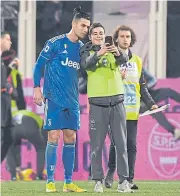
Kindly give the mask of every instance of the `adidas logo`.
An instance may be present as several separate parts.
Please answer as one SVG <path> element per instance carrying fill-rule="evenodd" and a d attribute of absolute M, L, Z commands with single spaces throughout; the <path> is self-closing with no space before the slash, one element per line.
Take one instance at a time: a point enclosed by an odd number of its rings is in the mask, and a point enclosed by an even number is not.
<path fill-rule="evenodd" d="M 68 53 L 67 50 L 65 50 L 61 53 L 66 54 Z"/>

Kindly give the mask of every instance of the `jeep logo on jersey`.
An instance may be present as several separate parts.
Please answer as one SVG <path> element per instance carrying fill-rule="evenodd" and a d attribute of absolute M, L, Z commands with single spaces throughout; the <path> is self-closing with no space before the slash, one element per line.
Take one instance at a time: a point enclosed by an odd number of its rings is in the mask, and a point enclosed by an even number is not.
<path fill-rule="evenodd" d="M 79 63 L 71 61 L 71 60 L 68 59 L 70 58 L 66 58 L 65 61 L 61 61 L 61 64 L 64 66 L 72 67 L 78 70 L 79 68 L 80 70 L 80 66 Z"/>

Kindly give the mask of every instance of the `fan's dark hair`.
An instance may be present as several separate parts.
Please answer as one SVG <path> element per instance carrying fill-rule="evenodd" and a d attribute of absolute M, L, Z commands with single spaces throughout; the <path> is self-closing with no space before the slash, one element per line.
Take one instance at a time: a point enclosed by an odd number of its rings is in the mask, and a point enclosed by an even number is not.
<path fill-rule="evenodd" d="M 95 28 L 102 27 L 105 33 L 105 29 L 104 26 L 100 23 L 94 23 L 90 26 L 89 31 L 89 35 L 93 34 L 92 33 L 92 30 Z"/>

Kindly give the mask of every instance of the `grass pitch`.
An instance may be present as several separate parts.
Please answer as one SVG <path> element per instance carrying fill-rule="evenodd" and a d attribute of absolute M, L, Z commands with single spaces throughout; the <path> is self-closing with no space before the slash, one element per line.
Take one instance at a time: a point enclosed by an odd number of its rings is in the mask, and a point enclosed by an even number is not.
<path fill-rule="evenodd" d="M 1 195 L 4 196 L 57 196 L 71 196 L 77 195 L 92 196 L 100 196 L 101 194 L 104 196 L 110 196 L 124 195 L 125 193 L 118 193 L 116 192 L 117 186 L 117 182 L 115 182 L 112 189 L 108 189 L 104 188 L 104 193 L 94 193 L 93 190 L 94 186 L 94 182 L 90 181 L 76 182 L 78 185 L 84 188 L 89 192 L 85 193 L 64 193 L 62 192 L 63 182 L 56 182 L 57 193 L 45 193 L 45 181 L 37 181 L 27 182 L 20 181 L 16 182 L 1 182 Z M 135 196 L 180 196 L 180 181 L 152 181 L 154 182 L 146 181 L 139 181 L 135 183 L 139 186 L 139 190 L 135 191 L 135 193 L 126 193 L 127 196 L 128 195 L 132 194 Z"/>

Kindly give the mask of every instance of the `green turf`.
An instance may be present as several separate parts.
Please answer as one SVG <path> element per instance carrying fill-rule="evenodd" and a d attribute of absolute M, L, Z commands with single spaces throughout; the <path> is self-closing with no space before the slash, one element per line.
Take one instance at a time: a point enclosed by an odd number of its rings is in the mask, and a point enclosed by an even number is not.
<path fill-rule="evenodd" d="M 98 196 L 102 194 L 100 193 L 95 193 L 93 192 L 94 184 L 93 182 L 77 182 L 77 184 L 84 188 L 86 188 L 88 192 L 86 193 L 62 193 L 62 189 L 63 183 L 61 182 L 56 182 L 57 193 L 45 193 L 45 182 L 39 181 L 33 181 L 31 182 L 2 182 L 1 185 L 1 192 L 2 196 L 46 196 L 44 195 L 52 196 L 77 195 L 84 195 L 88 196 L 92 195 L 93 196 Z M 132 194 L 135 196 L 166 196 L 180 196 L 180 181 L 170 181 L 166 182 L 162 181 L 156 182 L 149 182 L 142 181 L 144 182 L 137 182 L 138 187 L 139 185 L 139 190 L 134 193 L 126 193 L 126 195 Z M 112 189 L 104 189 L 104 193 L 101 195 L 105 196 L 109 196 L 124 195 L 124 193 L 116 193 L 117 183 L 114 183 L 114 185 Z"/>

